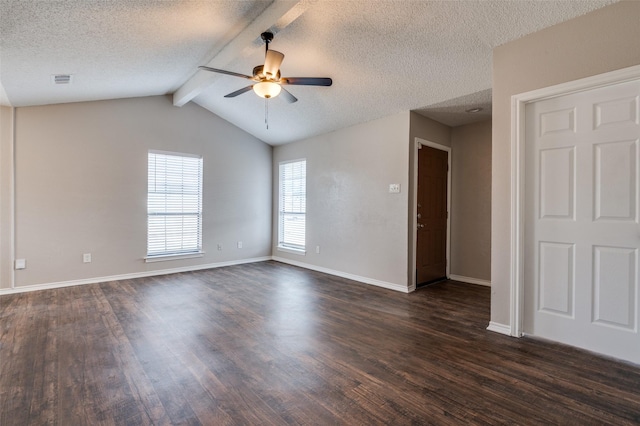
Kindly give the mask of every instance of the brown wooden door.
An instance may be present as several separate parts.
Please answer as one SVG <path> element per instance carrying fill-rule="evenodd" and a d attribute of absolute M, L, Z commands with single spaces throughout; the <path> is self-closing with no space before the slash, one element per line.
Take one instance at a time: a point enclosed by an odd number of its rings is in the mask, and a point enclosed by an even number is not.
<path fill-rule="evenodd" d="M 447 192 L 448 152 L 425 146 L 418 150 L 418 169 L 417 210 L 418 218 L 416 263 L 417 284 L 423 284 L 446 278 L 447 210 Z"/>

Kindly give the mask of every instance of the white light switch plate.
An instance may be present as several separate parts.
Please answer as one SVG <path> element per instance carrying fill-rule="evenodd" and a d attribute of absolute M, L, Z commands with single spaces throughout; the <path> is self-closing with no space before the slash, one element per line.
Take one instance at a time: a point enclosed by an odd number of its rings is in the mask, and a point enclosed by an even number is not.
<path fill-rule="evenodd" d="M 18 270 L 22 269 L 26 269 L 26 259 L 16 259 L 15 262 L 15 269 Z"/>
<path fill-rule="evenodd" d="M 389 187 L 389 193 L 400 193 L 400 184 L 390 184 Z"/>

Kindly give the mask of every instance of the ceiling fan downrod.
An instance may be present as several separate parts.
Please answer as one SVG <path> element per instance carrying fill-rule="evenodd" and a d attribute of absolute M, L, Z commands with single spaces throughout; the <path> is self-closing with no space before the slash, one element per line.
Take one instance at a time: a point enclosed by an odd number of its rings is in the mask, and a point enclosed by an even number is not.
<path fill-rule="evenodd" d="M 268 31 L 264 32 L 261 35 L 262 40 L 265 42 L 265 55 L 269 48 L 269 43 L 273 40 L 274 36 L 275 35 L 271 32 Z"/>

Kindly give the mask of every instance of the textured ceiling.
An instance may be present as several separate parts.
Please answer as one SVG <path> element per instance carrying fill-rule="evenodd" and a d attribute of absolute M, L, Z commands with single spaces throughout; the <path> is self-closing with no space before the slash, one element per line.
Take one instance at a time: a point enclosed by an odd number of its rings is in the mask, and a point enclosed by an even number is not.
<path fill-rule="evenodd" d="M 0 0 L 0 103 L 22 106 L 167 94 L 175 93 L 173 103 L 195 102 L 268 143 L 281 144 L 410 109 L 452 126 L 489 118 L 491 102 L 491 49 L 512 40 L 615 2 L 611 0 L 505 1 L 348 0 L 219 1 L 125 0 L 100 1 L 80 0 L 43 1 L 29 0 Z M 208 65 L 250 75 L 253 67 L 262 64 L 265 54 L 258 35 L 269 28 L 277 33 L 271 47 L 286 54 L 281 69 L 283 76 L 333 77 L 333 87 L 288 86 L 299 101 L 291 105 L 279 97 L 269 101 L 269 130 L 264 125 L 265 101 L 250 92 L 229 100 L 223 96 L 248 84 L 245 79 L 197 71 L 197 65 Z M 73 73 L 73 83 L 65 86 L 51 84 L 52 74 Z M 476 106 L 484 107 L 481 113 L 470 115 L 463 111 Z"/>

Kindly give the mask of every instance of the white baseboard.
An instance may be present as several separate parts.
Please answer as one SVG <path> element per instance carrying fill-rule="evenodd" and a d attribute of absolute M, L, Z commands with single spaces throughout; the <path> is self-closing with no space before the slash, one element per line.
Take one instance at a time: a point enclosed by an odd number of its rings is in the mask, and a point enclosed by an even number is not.
<path fill-rule="evenodd" d="M 450 280 L 458 281 L 473 284 L 485 286 L 491 286 L 491 281 L 480 279 L 462 276 L 460 275 L 450 274 L 449 277 Z"/>
<path fill-rule="evenodd" d="M 297 261 L 279 257 L 273 255 L 272 260 L 311 270 L 328 274 L 372 285 L 405 293 L 409 293 L 411 288 L 398 284 L 383 281 L 334 270 Z"/>
<path fill-rule="evenodd" d="M 101 277 L 68 281 L 40 284 L 4 289 L 0 289 L 0 295 L 11 294 L 34 291 L 58 288 L 80 285 L 91 284 L 114 281 L 155 276 L 176 273 L 187 272 L 250 263 L 272 260 L 270 255 L 264 257 L 245 259 L 208 264 L 158 270 Z"/>
<path fill-rule="evenodd" d="M 415 290 L 402 285 L 383 281 L 334 270 L 284 258 L 273 256 L 266 256 L 264 257 L 254 258 L 223 262 L 208 264 L 183 267 L 141 272 L 83 279 L 39 284 L 12 288 L 0 289 L 0 295 L 11 294 L 43 290 L 114 281 L 131 279 L 185 272 L 216 268 L 228 266 L 272 260 L 348 279 L 405 293 Z"/>
<path fill-rule="evenodd" d="M 507 325 L 502 324 L 491 321 L 488 325 L 487 330 L 498 333 L 506 335 L 511 336 L 511 327 Z"/>

